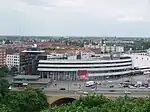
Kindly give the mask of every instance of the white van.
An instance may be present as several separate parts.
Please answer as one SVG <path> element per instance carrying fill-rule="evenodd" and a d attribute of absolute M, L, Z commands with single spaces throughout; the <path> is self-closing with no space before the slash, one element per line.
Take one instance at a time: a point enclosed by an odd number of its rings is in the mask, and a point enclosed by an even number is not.
<path fill-rule="evenodd" d="M 87 81 L 85 85 L 86 87 L 90 87 L 96 84 L 94 81 Z"/>

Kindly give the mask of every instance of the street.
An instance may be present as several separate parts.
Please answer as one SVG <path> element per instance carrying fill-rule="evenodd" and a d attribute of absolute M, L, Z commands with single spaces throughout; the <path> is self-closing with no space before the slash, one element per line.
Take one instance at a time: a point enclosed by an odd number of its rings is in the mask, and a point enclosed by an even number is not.
<path fill-rule="evenodd" d="M 143 75 L 139 76 L 125 77 L 120 79 L 112 80 L 111 79 L 107 80 L 97 81 L 101 83 L 101 85 L 97 85 L 97 90 L 99 90 L 99 91 L 106 88 L 111 88 L 109 87 L 113 85 L 114 87 L 114 89 L 123 89 L 125 88 L 120 88 L 119 85 L 120 82 L 125 82 L 123 81 L 129 80 L 133 83 L 137 83 L 137 81 L 147 82 L 147 80 L 149 77 L 148 75 L 144 75 L 142 76 Z M 48 87 L 44 89 L 49 90 L 60 90 L 61 88 L 65 88 L 67 90 L 78 90 L 80 89 L 85 91 L 89 91 L 92 89 L 88 87 L 85 87 L 85 81 L 55 81 Z M 137 89 L 139 89 L 138 87 Z"/>
<path fill-rule="evenodd" d="M 48 96 L 75 96 L 86 95 L 83 93 L 79 93 L 75 91 L 44 91 L 44 93 Z M 91 93 L 91 95 L 95 93 L 98 94 L 103 94 L 105 97 L 105 95 L 108 96 L 106 95 L 113 96 L 123 96 L 127 94 L 125 92 L 124 90 L 116 90 L 115 92 L 111 92 L 108 90 L 102 90 L 100 91 L 88 91 L 89 96 Z M 150 94 L 149 95 L 150 91 L 150 90 L 143 90 L 145 91 L 140 90 L 136 91 L 138 90 L 130 90 L 128 91 L 132 93 L 128 94 L 127 95 L 131 96 L 144 96 L 142 97 L 149 96 Z"/>
<path fill-rule="evenodd" d="M 93 93 L 106 95 L 107 96 L 125 96 L 123 95 L 128 94 L 130 96 L 150 96 L 150 89 L 148 88 L 133 88 L 135 89 L 127 88 L 120 88 L 119 85 L 120 82 L 124 82 L 125 80 L 129 80 L 133 82 L 131 83 L 136 83 L 138 81 L 146 82 L 149 76 L 144 76 L 144 75 L 142 76 L 138 76 L 126 77 L 121 79 L 115 80 L 106 80 L 100 81 L 101 83 L 101 85 L 97 85 L 97 89 L 93 89 L 90 87 L 85 87 L 85 81 L 57 81 L 53 82 L 53 84 L 47 88 L 44 89 L 45 94 L 49 96 L 50 95 L 65 95 L 69 96 L 73 95 L 76 96 L 81 95 L 85 95 L 84 92 L 87 92 L 89 94 L 93 94 Z M 61 88 L 65 88 L 65 90 L 60 90 Z M 110 88 L 111 85 L 115 86 L 112 88 Z M 79 92 L 82 91 L 83 91 L 83 93 Z"/>

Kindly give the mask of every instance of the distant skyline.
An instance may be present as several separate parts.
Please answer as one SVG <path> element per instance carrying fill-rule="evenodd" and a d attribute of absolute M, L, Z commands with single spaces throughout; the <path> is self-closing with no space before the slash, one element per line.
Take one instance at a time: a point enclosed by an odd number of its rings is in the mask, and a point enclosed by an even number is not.
<path fill-rule="evenodd" d="M 119 37 L 119 36 L 123 37 L 127 36 L 128 37 L 141 37 L 150 36 L 150 0 L 0 0 L 0 35 L 10 35 L 33 36 L 73 36 L 115 36 Z"/>

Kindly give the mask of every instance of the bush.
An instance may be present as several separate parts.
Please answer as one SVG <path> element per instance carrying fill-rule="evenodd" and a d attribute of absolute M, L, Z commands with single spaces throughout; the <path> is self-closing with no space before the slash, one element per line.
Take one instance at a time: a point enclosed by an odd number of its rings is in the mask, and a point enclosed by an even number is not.
<path fill-rule="evenodd" d="M 114 100 L 112 100 L 108 99 L 103 96 L 93 95 L 94 96 L 81 97 L 79 100 L 75 101 L 74 102 L 67 105 L 65 105 L 58 107 L 53 107 L 47 110 L 41 111 L 44 112 L 150 112 L 150 98 L 135 98 L 124 96 L 126 97 L 120 97 Z"/>

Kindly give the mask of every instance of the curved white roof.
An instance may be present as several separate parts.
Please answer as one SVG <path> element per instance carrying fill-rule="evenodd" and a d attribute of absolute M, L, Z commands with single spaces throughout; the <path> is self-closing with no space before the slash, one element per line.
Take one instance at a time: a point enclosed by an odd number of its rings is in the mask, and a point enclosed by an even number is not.
<path fill-rule="evenodd" d="M 42 53 L 46 51 L 31 51 L 23 50 L 25 51 L 21 51 L 25 53 L 31 53 L 29 52 L 34 53 L 40 53 L 38 52 Z"/>
<path fill-rule="evenodd" d="M 111 62 L 119 62 L 128 61 L 132 61 L 130 58 L 129 59 L 125 59 L 111 60 L 102 60 L 98 59 L 90 60 L 60 60 L 62 59 L 58 60 L 39 60 L 39 63 L 98 63 Z"/>

